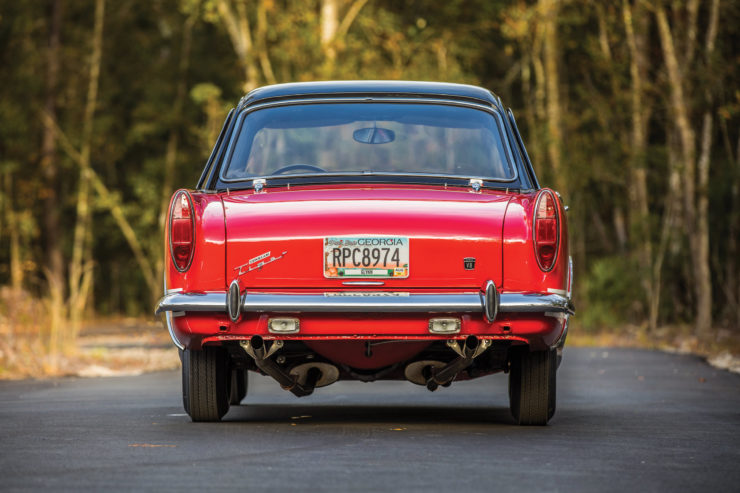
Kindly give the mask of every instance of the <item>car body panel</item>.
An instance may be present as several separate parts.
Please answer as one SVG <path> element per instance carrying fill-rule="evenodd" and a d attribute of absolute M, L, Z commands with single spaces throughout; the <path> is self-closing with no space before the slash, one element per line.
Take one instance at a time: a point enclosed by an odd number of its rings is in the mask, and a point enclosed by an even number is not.
<path fill-rule="evenodd" d="M 552 194 L 555 198 L 559 212 L 560 241 L 554 267 L 549 272 L 543 272 L 538 265 L 533 244 L 533 231 L 534 209 L 537 193 L 517 195 L 509 202 L 503 232 L 503 263 L 510 268 L 504 268 L 504 276 L 502 285 L 505 290 L 513 292 L 537 290 L 543 292 L 563 294 L 567 293 L 567 285 L 569 264 L 568 260 L 567 221 L 563 220 L 565 216 L 565 211 L 557 194 Z"/>
<path fill-rule="evenodd" d="M 188 190 L 184 190 L 191 197 L 194 211 L 195 225 L 194 233 L 196 245 L 190 267 L 187 271 L 183 272 L 178 271 L 171 259 L 169 242 L 165 240 L 165 257 L 166 261 L 165 276 L 165 286 L 166 291 L 177 290 L 188 292 L 201 292 L 217 290 L 224 290 L 226 286 L 225 269 L 225 253 L 226 239 L 224 223 L 224 209 L 220 196 L 213 194 L 206 194 Z M 166 227 L 169 232 L 169 213 Z M 173 196 L 174 197 L 183 190 L 178 190 Z"/>
<path fill-rule="evenodd" d="M 479 288 L 489 279 L 501 285 L 501 229 L 510 194 L 493 191 L 478 194 L 463 190 L 374 186 L 337 186 L 330 188 L 312 187 L 307 189 L 273 190 L 263 193 L 244 192 L 231 194 L 223 198 L 227 232 L 227 276 L 229 280 L 237 277 L 240 267 L 266 254 L 283 257 L 259 269 L 248 271 L 238 277 L 240 284 L 246 288 L 325 287 L 343 287 L 343 280 L 325 278 L 323 270 L 323 241 L 324 237 L 390 236 L 410 238 L 410 272 L 406 279 L 378 279 L 384 288 L 440 287 Z M 464 268 L 464 258 L 476 258 L 475 268 L 470 270 Z"/>
<path fill-rule="evenodd" d="M 370 81 L 284 84 L 257 89 L 243 98 L 228 118 L 199 183 L 203 190 L 186 190 L 194 204 L 195 248 L 190 268 L 183 273 L 174 268 L 165 234 L 165 296 L 157 308 L 167 312 L 166 321 L 174 341 L 181 349 L 198 351 L 210 345 L 228 348 L 234 365 L 260 372 L 247 354 L 250 341 L 279 341 L 286 370 L 311 361 L 337 366 L 340 380 L 405 379 L 404 367 L 420 360 L 454 361 L 456 341 L 489 341 L 469 369 L 454 378 L 464 379 L 498 371 L 508 371 L 508 349 L 519 345 L 533 351 L 562 348 L 573 309 L 570 302 L 572 275 L 569 253 L 566 210 L 557 194 L 539 186 L 511 114 L 494 94 L 482 88 L 455 84 Z M 463 177 L 357 176 L 312 177 L 273 176 L 259 183 L 247 178 L 237 183 L 221 183 L 218 178 L 238 120 L 249 117 L 248 109 L 274 102 L 302 105 L 306 98 L 339 100 L 343 97 L 366 100 L 423 99 L 429 104 L 470 104 L 487 106 L 500 114 L 518 177 L 513 183 L 492 183 Z M 323 242 L 326 237 L 396 236 L 409 239 L 409 275 L 404 278 L 343 279 L 326 277 L 323 268 Z M 538 264 L 533 239 L 536 202 L 542 193 L 552 193 L 557 211 L 559 239 L 554 266 L 546 273 Z M 421 308 L 388 310 L 353 308 L 340 310 L 328 298 L 337 295 L 365 298 L 399 296 L 401 301 L 433 297 L 481 301 L 476 309 Z M 299 331 L 288 334 L 270 332 L 268 321 L 281 316 L 299 320 Z M 453 333 L 431 333 L 430 320 L 439 318 L 459 320 L 459 330 Z M 280 309 L 250 301 L 272 297 L 289 305 Z M 306 309 L 305 299 L 321 301 L 326 298 L 326 309 Z M 171 293 L 183 294 L 183 300 L 172 302 Z M 490 319 L 487 309 L 493 305 L 496 309 Z M 228 294 L 230 288 L 236 290 L 236 298 Z"/>

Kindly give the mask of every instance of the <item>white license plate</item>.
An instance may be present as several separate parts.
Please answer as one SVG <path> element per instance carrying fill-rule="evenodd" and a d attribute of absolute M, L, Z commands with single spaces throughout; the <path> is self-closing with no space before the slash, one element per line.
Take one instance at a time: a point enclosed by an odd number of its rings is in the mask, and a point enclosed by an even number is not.
<path fill-rule="evenodd" d="M 409 274 L 409 241 L 407 237 L 384 236 L 372 237 L 328 237 L 324 238 L 323 254 L 324 258 L 324 276 L 328 278 L 406 278 Z"/>

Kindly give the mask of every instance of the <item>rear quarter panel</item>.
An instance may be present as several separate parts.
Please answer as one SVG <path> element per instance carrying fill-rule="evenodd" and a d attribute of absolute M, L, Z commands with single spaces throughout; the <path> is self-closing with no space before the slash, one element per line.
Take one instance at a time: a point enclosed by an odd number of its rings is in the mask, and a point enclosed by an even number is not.
<path fill-rule="evenodd" d="M 500 290 L 511 292 L 534 292 L 566 295 L 567 285 L 569 253 L 567 220 L 562 202 L 556 193 L 553 193 L 558 209 L 560 238 L 555 266 L 548 272 L 543 272 L 537 263 L 533 240 L 534 207 L 539 193 L 547 188 L 536 192 L 516 196 L 509 202 L 504 222 L 503 235 L 503 282 Z"/>
<path fill-rule="evenodd" d="M 225 270 L 225 232 L 223 204 L 219 196 L 214 194 L 207 194 L 184 190 L 191 195 L 195 224 L 195 245 L 192 263 L 187 271 L 180 273 L 174 265 L 170 252 L 169 236 L 172 199 L 168 213 L 164 242 L 165 268 L 165 285 L 166 290 L 180 289 L 186 292 L 222 291 L 226 289 Z M 178 190 L 173 196 L 174 197 L 182 190 Z"/>

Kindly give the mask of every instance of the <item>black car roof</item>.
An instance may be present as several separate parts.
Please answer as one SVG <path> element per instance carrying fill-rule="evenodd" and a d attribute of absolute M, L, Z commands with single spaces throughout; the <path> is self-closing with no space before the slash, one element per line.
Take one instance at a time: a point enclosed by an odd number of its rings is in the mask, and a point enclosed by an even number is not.
<path fill-rule="evenodd" d="M 366 96 L 434 97 L 470 100 L 497 107 L 501 106 L 499 98 L 490 91 L 476 86 L 461 84 L 434 82 L 396 81 L 328 81 L 322 82 L 287 83 L 260 87 L 247 94 L 239 103 L 239 109 L 261 102 L 277 99 L 289 99 L 301 97 L 346 96 Z"/>

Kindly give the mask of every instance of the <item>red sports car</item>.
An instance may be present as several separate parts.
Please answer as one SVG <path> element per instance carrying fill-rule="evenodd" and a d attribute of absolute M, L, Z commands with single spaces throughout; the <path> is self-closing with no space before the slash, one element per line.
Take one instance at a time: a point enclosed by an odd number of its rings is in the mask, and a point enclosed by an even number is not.
<path fill-rule="evenodd" d="M 545 425 L 555 411 L 556 373 L 573 309 L 571 302 L 572 267 L 568 254 L 566 211 L 557 192 L 540 187 L 510 109 L 488 90 L 468 85 L 413 82 L 326 82 L 276 85 L 253 90 L 230 112 L 196 188 L 177 190 L 172 197 L 165 237 L 165 292 L 155 311 L 164 314 L 173 341 L 181 350 L 183 403 L 193 421 L 218 421 L 246 396 L 248 370 L 268 375 L 299 398 L 339 380 L 407 380 L 433 391 L 459 381 L 499 372 L 508 373 L 510 408 L 516 422 Z"/>

